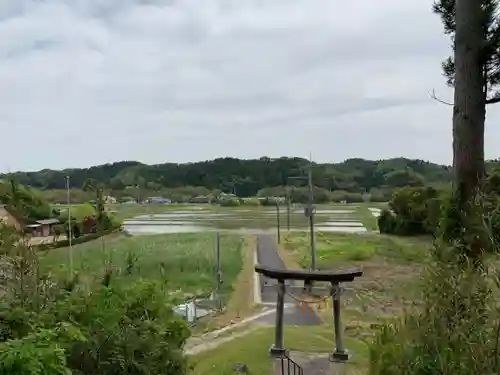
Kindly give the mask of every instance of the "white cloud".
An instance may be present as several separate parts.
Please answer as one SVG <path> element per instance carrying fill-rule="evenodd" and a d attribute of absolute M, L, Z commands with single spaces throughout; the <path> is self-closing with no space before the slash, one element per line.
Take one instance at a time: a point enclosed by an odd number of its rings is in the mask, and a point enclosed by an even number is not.
<path fill-rule="evenodd" d="M 310 150 L 320 160 L 339 161 L 348 157 L 380 158 L 394 156 L 417 157 L 445 163 L 451 162 L 451 115 L 448 108 L 429 99 L 428 94 L 434 87 L 444 97 L 452 96 L 441 75 L 440 62 L 449 54 L 449 41 L 443 34 L 438 17 L 430 12 L 432 1 L 408 0 L 382 0 L 360 4 L 334 0 L 202 0 L 5 0 L 0 3 L 0 127 L 4 136 L 0 157 L 11 170 L 86 166 L 110 161 L 135 159 L 150 163 L 169 161 L 196 161 L 221 156 L 249 157 L 290 155 L 307 156 Z M 500 140 L 500 130 L 488 127 L 487 157 L 498 156 L 493 145 Z M 488 117 L 492 125 L 500 116 L 493 110 Z"/>

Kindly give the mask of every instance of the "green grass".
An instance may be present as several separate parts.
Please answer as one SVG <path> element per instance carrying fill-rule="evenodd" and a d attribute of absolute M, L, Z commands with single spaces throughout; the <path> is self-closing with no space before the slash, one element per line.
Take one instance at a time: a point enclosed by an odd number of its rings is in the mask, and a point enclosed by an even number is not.
<path fill-rule="evenodd" d="M 193 234 L 176 234 L 130 237 L 122 235 L 115 235 L 105 238 L 103 252 L 101 239 L 73 247 L 74 270 L 81 274 L 82 279 L 92 282 L 102 277 L 104 273 L 106 260 L 111 260 L 114 277 L 123 283 L 139 277 L 162 280 L 168 280 L 168 289 L 173 290 L 181 290 L 185 293 L 205 293 L 213 290 L 215 278 L 215 235 L 211 233 L 197 233 Z M 224 282 L 222 291 L 226 294 L 230 292 L 232 284 L 242 267 L 242 252 L 243 240 L 240 236 L 226 235 L 221 235 L 221 262 Z M 68 248 L 61 248 L 50 251 L 41 257 L 41 268 L 59 277 L 65 277 L 68 273 L 68 263 L 69 257 Z M 130 275 L 126 272 L 129 258 L 136 258 Z"/>
<path fill-rule="evenodd" d="M 378 218 L 374 216 L 368 208 L 374 207 L 375 208 L 380 208 L 380 206 L 370 206 L 362 205 L 364 206 L 359 206 L 356 210 L 356 215 L 361 221 L 366 228 L 370 231 L 375 231 L 377 232 L 379 230 L 378 225 Z"/>
<path fill-rule="evenodd" d="M 272 361 L 269 357 L 268 351 L 274 339 L 274 327 L 265 327 L 252 332 L 247 335 L 222 344 L 216 348 L 189 358 L 193 366 L 192 375 L 215 375 L 236 374 L 234 364 L 246 364 L 249 369 L 249 374 L 270 374 L 272 369 Z M 284 336 L 287 349 L 312 353 L 331 353 L 334 346 L 332 329 L 328 330 L 323 327 L 313 326 L 308 327 L 300 326 L 286 326 Z M 354 355 L 347 365 L 344 373 L 349 373 L 350 370 L 356 370 L 366 365 L 365 358 L 367 358 L 367 345 L 348 334 L 345 341 L 347 347 Z"/>
<path fill-rule="evenodd" d="M 364 233 L 357 234 L 345 233 L 330 233 L 320 232 L 316 234 L 316 256 L 318 268 L 329 269 L 336 266 L 340 263 L 362 261 L 371 259 L 375 257 L 383 257 L 399 263 L 420 263 L 425 262 L 428 258 L 428 250 L 431 246 L 431 242 L 429 238 L 409 238 L 376 234 Z M 309 245 L 309 239 L 307 233 L 293 232 L 286 234 L 284 240 L 284 249 L 294 253 L 303 269 L 309 267 L 311 259 Z"/>
<path fill-rule="evenodd" d="M 96 212 L 94 208 L 91 204 L 87 203 L 83 203 L 85 204 L 75 204 L 71 205 L 71 215 L 72 217 L 78 219 L 76 220 L 81 220 L 83 219 L 87 216 L 91 216 L 96 214 Z M 66 205 L 56 205 L 58 206 L 54 206 L 54 208 L 61 210 L 67 210 L 68 206 Z"/>

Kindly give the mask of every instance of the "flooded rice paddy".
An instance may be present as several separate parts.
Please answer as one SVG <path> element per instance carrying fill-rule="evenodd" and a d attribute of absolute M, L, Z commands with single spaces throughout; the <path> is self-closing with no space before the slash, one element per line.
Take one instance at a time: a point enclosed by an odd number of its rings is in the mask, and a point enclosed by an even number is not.
<path fill-rule="evenodd" d="M 165 213 L 141 214 L 124 221 L 124 229 L 132 235 L 158 234 L 165 233 L 179 233 L 213 231 L 225 231 L 247 233 L 275 233 L 278 222 L 277 211 L 275 207 L 249 209 L 245 208 L 222 208 L 214 210 L 211 206 L 199 205 L 176 211 L 166 211 Z M 357 233 L 366 232 L 367 230 L 360 219 L 357 206 L 352 206 L 352 209 L 317 209 L 315 216 L 315 227 L 318 232 L 336 232 Z M 282 230 L 303 231 L 308 230 L 308 220 L 304 215 L 304 208 L 295 205 L 288 214 L 286 207 L 280 207 L 279 223 Z M 380 209 L 362 208 L 376 217 L 380 213 Z"/>

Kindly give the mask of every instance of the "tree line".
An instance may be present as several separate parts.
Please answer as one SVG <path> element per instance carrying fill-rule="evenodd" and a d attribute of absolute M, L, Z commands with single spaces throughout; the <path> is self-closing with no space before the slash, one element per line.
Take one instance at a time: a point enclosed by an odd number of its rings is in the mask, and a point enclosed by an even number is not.
<path fill-rule="evenodd" d="M 216 189 L 242 197 L 258 195 L 259 190 L 270 187 L 293 185 L 298 187 L 307 185 L 306 173 L 310 162 L 301 158 L 273 158 L 263 157 L 259 159 L 247 160 L 232 158 L 223 158 L 195 163 L 177 164 L 171 163 L 148 165 L 132 161 L 126 161 L 78 169 L 53 170 L 47 169 L 36 172 L 18 172 L 2 176 L 12 178 L 24 185 L 43 190 L 65 189 L 65 177 L 69 175 L 72 188 L 80 189 L 90 179 L 99 183 L 106 189 L 120 191 L 136 187 L 146 190 L 157 191 L 165 188 L 202 187 L 212 191 Z M 449 166 L 435 164 L 421 160 L 398 158 L 377 161 L 354 158 L 340 163 L 313 163 L 313 183 L 316 187 L 332 191 L 344 191 L 354 193 L 364 193 L 374 189 L 391 189 L 408 186 L 419 186 L 449 183 L 453 177 Z"/>

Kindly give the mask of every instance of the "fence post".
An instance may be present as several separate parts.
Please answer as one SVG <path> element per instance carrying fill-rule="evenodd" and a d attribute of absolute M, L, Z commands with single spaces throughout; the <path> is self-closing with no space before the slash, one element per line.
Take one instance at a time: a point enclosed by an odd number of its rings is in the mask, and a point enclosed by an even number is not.
<path fill-rule="evenodd" d="M 194 321 L 195 323 L 198 319 L 197 314 L 197 297 L 195 296 L 193 300 L 193 305 L 194 317 Z"/>

